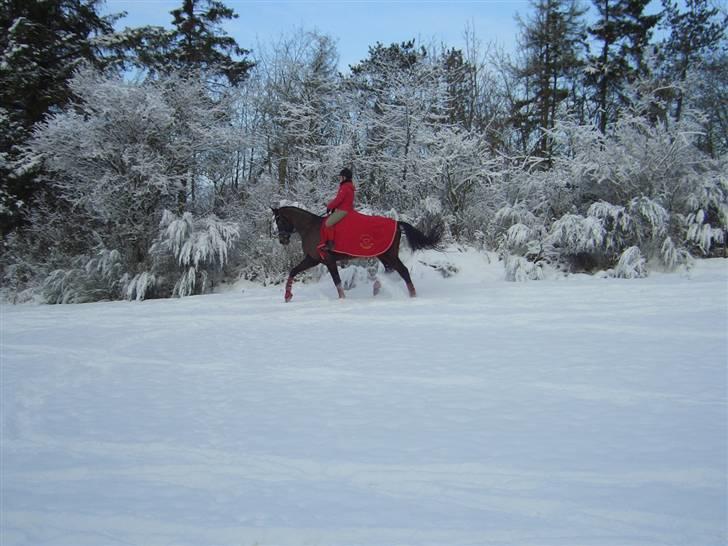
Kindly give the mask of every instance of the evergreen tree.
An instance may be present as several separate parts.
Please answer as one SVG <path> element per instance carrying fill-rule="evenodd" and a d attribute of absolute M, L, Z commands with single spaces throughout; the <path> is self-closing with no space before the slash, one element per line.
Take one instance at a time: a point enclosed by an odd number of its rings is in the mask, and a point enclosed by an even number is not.
<path fill-rule="evenodd" d="M 717 53 L 718 46 L 722 42 L 725 50 L 725 29 L 728 24 L 728 15 L 724 14 L 720 21 L 718 8 L 711 8 L 707 0 L 685 0 L 685 11 L 681 12 L 675 0 L 662 0 L 665 11 L 665 25 L 670 33 L 663 45 L 663 53 L 666 76 L 671 81 L 684 82 L 691 68 L 705 68 L 718 58 Z M 674 117 L 679 121 L 682 115 L 685 97 L 683 91 L 679 90 L 675 96 Z"/>
<path fill-rule="evenodd" d="M 146 27 L 128 31 L 129 45 L 137 51 L 137 63 L 155 73 L 185 72 L 194 72 L 215 78 L 222 77 L 235 86 L 244 80 L 253 64 L 247 57 L 250 51 L 240 47 L 234 39 L 224 33 L 222 26 L 223 22 L 239 17 L 233 10 L 217 0 L 183 0 L 182 6 L 171 11 L 173 27 L 170 31 L 159 27 Z"/>
<path fill-rule="evenodd" d="M 628 83 L 632 82 L 645 71 L 644 58 L 644 51 L 649 42 L 653 30 L 659 20 L 660 15 L 647 15 L 643 12 L 650 0 L 593 0 L 599 16 L 597 22 L 589 28 L 589 32 L 599 47 L 599 51 L 588 58 L 587 83 L 592 89 L 598 127 L 602 133 L 606 132 L 609 122 L 616 119 L 618 106 L 624 102 L 623 90 Z"/>
<path fill-rule="evenodd" d="M 448 98 L 447 102 L 448 120 L 451 124 L 460 126 L 468 130 L 472 129 L 475 119 L 475 67 L 465 60 L 462 50 L 451 48 L 444 53 L 442 61 L 446 76 Z"/>
<path fill-rule="evenodd" d="M 549 133 L 555 126 L 559 105 L 569 97 L 569 93 L 582 62 L 581 52 L 585 36 L 582 18 L 585 11 L 576 0 L 537 0 L 533 5 L 534 13 L 531 19 L 522 23 L 522 45 L 524 53 L 524 63 L 520 71 L 520 75 L 524 82 L 525 97 L 517 106 L 518 110 L 514 114 L 526 134 L 537 133 L 535 151 L 538 156 L 548 159 L 549 163 L 553 154 L 552 141 Z M 527 136 L 523 143 L 530 143 Z"/>
<path fill-rule="evenodd" d="M 86 62 L 98 67 L 106 66 L 111 60 L 103 57 L 102 47 L 110 42 L 102 39 L 112 35 L 114 22 L 119 16 L 99 16 L 100 0 L 0 0 L 0 230 L 4 236 L 21 223 L 24 215 L 32 205 L 40 186 L 35 183 L 35 170 L 21 167 L 19 163 L 20 154 L 36 123 L 42 120 L 51 109 L 61 107 L 68 102 L 71 94 L 68 85 L 69 80 L 78 66 Z"/>
<path fill-rule="evenodd" d="M 725 156 L 728 152 L 728 48 L 725 47 L 707 57 L 700 70 L 700 76 L 695 83 L 692 99 L 693 106 L 705 114 L 704 135 L 700 140 L 700 148 L 713 157 Z"/>
<path fill-rule="evenodd" d="M 182 6 L 171 12 L 173 29 L 169 30 L 157 27 L 149 27 L 128 31 L 129 45 L 137 51 L 136 63 L 154 73 L 167 76 L 176 73 L 186 78 L 198 80 L 206 79 L 208 84 L 217 85 L 222 79 L 234 86 L 239 85 L 246 77 L 253 63 L 246 58 L 250 51 L 239 47 L 235 40 L 225 34 L 221 26 L 223 22 L 237 17 L 233 10 L 217 0 L 183 0 Z M 187 210 L 190 202 L 194 203 L 202 174 L 195 170 L 194 161 L 186 164 L 180 161 L 178 165 L 178 174 L 183 182 L 178 194 L 177 212 L 182 213 Z M 186 104 L 179 104 L 178 116 L 184 124 Z"/>

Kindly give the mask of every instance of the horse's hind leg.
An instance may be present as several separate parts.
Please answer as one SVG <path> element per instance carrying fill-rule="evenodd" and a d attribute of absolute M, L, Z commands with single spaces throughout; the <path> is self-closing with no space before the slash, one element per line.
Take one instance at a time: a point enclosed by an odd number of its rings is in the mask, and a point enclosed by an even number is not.
<path fill-rule="evenodd" d="M 376 277 L 374 278 L 373 289 L 373 295 L 376 296 L 380 293 L 382 285 L 381 284 L 380 280 Z"/>
<path fill-rule="evenodd" d="M 406 283 L 410 297 L 416 297 L 416 290 L 412 282 L 410 274 L 407 268 L 398 256 L 384 258 L 384 257 L 379 258 L 385 266 L 385 268 L 391 268 L 395 269 Z"/>
<path fill-rule="evenodd" d="M 373 296 L 377 296 L 380 291 L 382 286 L 377 274 L 378 266 L 376 262 L 369 261 L 367 265 L 367 271 L 369 280 L 373 282 Z"/>

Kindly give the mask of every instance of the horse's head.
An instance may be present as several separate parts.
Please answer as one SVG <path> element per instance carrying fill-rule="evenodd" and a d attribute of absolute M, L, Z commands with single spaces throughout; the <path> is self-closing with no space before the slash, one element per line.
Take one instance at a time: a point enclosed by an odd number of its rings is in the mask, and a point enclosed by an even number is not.
<path fill-rule="evenodd" d="M 286 245 L 290 243 L 291 236 L 294 231 L 294 227 L 292 223 L 280 209 L 272 208 L 278 232 L 278 237 L 279 241 L 282 245 Z"/>

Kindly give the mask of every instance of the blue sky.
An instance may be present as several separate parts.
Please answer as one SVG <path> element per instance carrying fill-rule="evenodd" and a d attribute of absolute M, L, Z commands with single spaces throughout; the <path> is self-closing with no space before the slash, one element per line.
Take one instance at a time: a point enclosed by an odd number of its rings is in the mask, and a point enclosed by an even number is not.
<path fill-rule="evenodd" d="M 366 58 L 369 47 L 378 41 L 386 45 L 415 38 L 428 44 L 432 40 L 453 47 L 464 47 L 464 33 L 467 26 L 473 28 L 477 37 L 482 43 L 495 42 L 511 53 L 515 48 L 518 28 L 515 18 L 517 12 L 524 15 L 529 11 L 529 0 L 484 0 L 416 1 L 406 0 L 330 1 L 223 0 L 224 4 L 236 11 L 240 17 L 227 25 L 226 30 L 242 47 L 255 50 L 257 44 L 270 44 L 298 29 L 315 30 L 337 39 L 341 70 Z M 120 27 L 150 25 L 169 26 L 171 19 L 170 11 L 179 7 L 182 0 L 106 0 L 107 13 L 127 12 L 128 16 L 119 23 Z"/>

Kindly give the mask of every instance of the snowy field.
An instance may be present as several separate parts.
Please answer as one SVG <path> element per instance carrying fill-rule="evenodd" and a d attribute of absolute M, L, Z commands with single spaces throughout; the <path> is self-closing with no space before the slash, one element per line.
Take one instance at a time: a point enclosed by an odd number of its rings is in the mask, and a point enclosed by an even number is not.
<path fill-rule="evenodd" d="M 716 546 L 727 544 L 727 464 L 728 260 L 700 261 L 692 271 L 629 281 L 580 276 L 525 283 L 504 282 L 502 265 L 474 253 L 446 254 L 462 271 L 447 279 L 416 260 L 438 256 L 425 253 L 408 259 L 420 297 L 411 301 L 396 273 L 376 300 L 362 277 L 340 302 L 329 279 L 294 286 L 294 301 L 285 305 L 282 287 L 239 286 L 225 293 L 174 300 L 61 306 L 2 306 L 0 545 L 5 546 L 388 546 L 407 545 L 608 546 L 661 545 Z"/>

